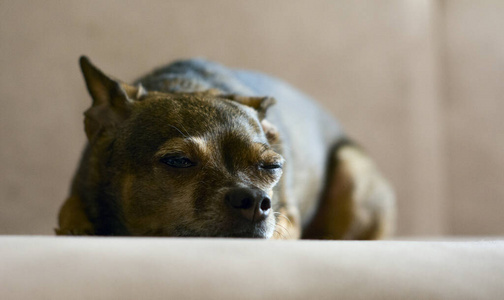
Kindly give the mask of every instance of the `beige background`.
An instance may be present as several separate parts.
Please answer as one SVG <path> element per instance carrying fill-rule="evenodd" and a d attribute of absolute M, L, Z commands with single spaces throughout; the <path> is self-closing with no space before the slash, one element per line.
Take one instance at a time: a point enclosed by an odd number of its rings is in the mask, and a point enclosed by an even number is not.
<path fill-rule="evenodd" d="M 234 67 L 255 69 L 283 78 L 320 101 L 340 119 L 349 132 L 369 150 L 396 188 L 399 205 L 399 234 L 404 235 L 435 235 L 448 234 L 475 235 L 504 234 L 504 120 L 504 1 L 162 1 L 13 1 L 0 0 L 0 234 L 50 234 L 56 223 L 56 213 L 65 196 L 85 140 L 82 125 L 82 113 L 90 103 L 77 64 L 78 57 L 84 53 L 106 72 L 128 81 L 163 63 L 179 58 L 203 56 Z"/>

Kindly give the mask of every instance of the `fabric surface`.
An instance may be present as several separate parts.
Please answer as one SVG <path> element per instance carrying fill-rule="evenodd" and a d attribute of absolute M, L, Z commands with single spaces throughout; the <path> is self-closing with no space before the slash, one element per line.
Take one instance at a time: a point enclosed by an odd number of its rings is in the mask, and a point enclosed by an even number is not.
<path fill-rule="evenodd" d="M 450 242 L 398 242 L 392 241 L 370 242 L 274 241 L 225 239 L 112 238 L 17 236 L 2 236 L 0 240 L 0 293 L 4 299 L 266 299 L 504 299 L 504 241 Z"/>

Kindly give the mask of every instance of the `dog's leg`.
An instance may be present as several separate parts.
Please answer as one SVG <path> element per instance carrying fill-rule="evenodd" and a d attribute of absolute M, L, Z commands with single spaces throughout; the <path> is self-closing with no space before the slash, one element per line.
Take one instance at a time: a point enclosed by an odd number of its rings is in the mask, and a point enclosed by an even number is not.
<path fill-rule="evenodd" d="M 80 199 L 76 196 L 70 196 L 65 202 L 62 207 L 59 214 L 59 228 L 55 229 L 55 233 L 58 235 L 94 235 L 94 229 L 92 224 L 89 220 L 85 212 L 84 207 Z"/>
<path fill-rule="evenodd" d="M 312 239 L 353 239 L 364 240 L 385 238 L 393 232 L 395 220 L 394 197 L 393 191 L 377 169 L 375 165 L 362 149 L 348 142 L 344 142 L 337 145 L 331 155 L 326 185 L 321 201 L 314 217 L 303 233 L 303 238 Z"/>

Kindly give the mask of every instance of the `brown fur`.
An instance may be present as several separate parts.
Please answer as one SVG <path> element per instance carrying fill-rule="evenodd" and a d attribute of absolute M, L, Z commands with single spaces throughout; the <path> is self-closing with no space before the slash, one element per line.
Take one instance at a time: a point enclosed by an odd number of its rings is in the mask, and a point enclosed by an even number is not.
<path fill-rule="evenodd" d="M 292 202 L 289 188 L 280 169 L 266 170 L 261 165 L 283 164 L 283 140 L 276 127 L 266 119 L 268 109 L 276 100 L 268 97 L 248 97 L 224 94 L 218 90 L 190 93 L 166 93 L 147 91 L 141 86 L 133 86 L 111 79 L 93 66 L 86 58 L 81 58 L 81 67 L 94 104 L 85 112 L 85 129 L 89 142 L 73 182 L 71 194 L 61 208 L 57 234 L 100 235 L 197 236 L 287 238 L 374 239 L 390 234 L 393 217 L 393 197 L 390 189 L 367 156 L 356 147 L 350 144 L 334 148 L 329 160 L 325 190 L 314 216 L 303 229 L 299 208 Z M 239 220 L 222 200 L 233 187 L 253 187 L 265 192 L 273 201 L 273 211 L 262 224 L 252 226 Z M 189 168 L 174 168 L 161 162 L 164 158 L 179 155 L 197 163 Z M 286 162 L 282 172 L 294 172 Z"/>

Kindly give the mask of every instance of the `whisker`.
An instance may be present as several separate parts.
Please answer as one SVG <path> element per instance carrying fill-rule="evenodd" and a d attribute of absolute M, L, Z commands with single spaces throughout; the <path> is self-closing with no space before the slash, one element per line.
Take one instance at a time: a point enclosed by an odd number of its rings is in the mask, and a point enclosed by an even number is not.
<path fill-rule="evenodd" d="M 180 124 L 180 125 L 187 135 L 188 137 L 190 135 L 187 130 L 183 125 L 184 124 Z"/>
<path fill-rule="evenodd" d="M 274 233 L 278 235 L 281 239 L 286 239 L 284 235 L 280 232 L 276 230 L 274 230 Z"/>
<path fill-rule="evenodd" d="M 170 124 L 167 125 L 173 128 L 179 132 L 183 137 L 188 138 L 188 135 L 185 135 L 181 130 L 174 126 Z"/>
<path fill-rule="evenodd" d="M 286 219 L 290 226 L 293 227 L 293 225 L 289 218 L 285 215 L 279 212 L 274 212 L 274 214 L 278 214 L 277 215 L 282 217 Z"/>
<path fill-rule="evenodd" d="M 291 238 L 290 232 L 287 230 L 287 228 L 279 224 L 276 225 L 279 226 L 281 228 L 288 234 L 289 238 Z"/>

